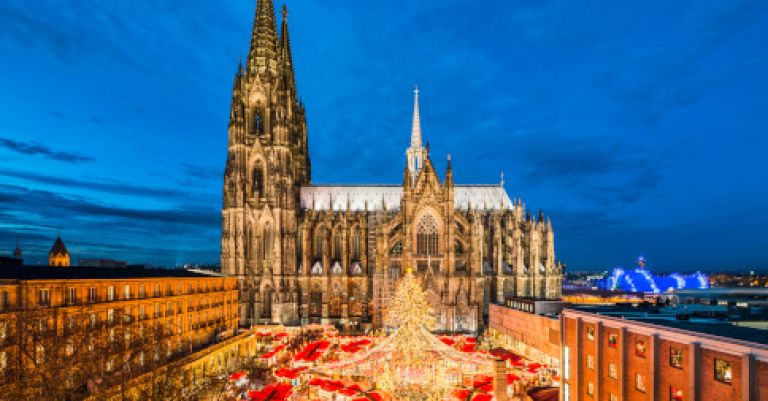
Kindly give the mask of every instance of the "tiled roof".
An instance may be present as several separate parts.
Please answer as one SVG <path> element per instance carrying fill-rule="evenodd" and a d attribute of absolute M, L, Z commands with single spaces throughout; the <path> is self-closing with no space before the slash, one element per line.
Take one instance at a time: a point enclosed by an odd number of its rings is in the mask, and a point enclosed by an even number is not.
<path fill-rule="evenodd" d="M 68 252 L 63 242 L 60 237 L 57 237 L 57 238 L 54 244 L 49 253 L 49 255 L 64 254 L 68 254 Z"/>
<path fill-rule="evenodd" d="M 403 189 L 401 185 L 372 184 L 374 185 L 316 185 L 301 187 L 301 208 L 311 210 L 330 210 L 343 211 L 348 209 L 354 211 L 399 210 Z M 513 210 L 513 205 L 504 188 L 498 185 L 455 185 L 454 190 L 454 207 L 459 210 L 466 210 L 470 208 L 477 210 Z"/>

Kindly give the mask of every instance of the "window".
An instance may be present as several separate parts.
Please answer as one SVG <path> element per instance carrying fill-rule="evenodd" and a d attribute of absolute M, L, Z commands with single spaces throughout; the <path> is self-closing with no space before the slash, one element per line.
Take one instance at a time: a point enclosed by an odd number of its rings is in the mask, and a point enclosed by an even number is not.
<path fill-rule="evenodd" d="M 0 311 L 4 311 L 8 306 L 8 292 L 6 291 L 1 291 L 0 294 Z"/>
<path fill-rule="evenodd" d="M 145 297 L 146 290 L 145 288 L 145 284 L 141 284 L 139 287 L 139 290 L 138 297 L 142 299 Z"/>
<path fill-rule="evenodd" d="M 618 396 L 616 394 L 610 393 L 609 394 L 609 401 L 618 401 Z"/>
<path fill-rule="evenodd" d="M 5 339 L 7 336 L 7 326 L 8 328 L 7 322 L 3 321 L 0 321 L 0 341 L 5 340 Z"/>
<path fill-rule="evenodd" d="M 636 356 L 643 358 L 645 358 L 646 357 L 647 349 L 645 340 L 637 340 L 635 343 L 635 352 Z"/>
<path fill-rule="evenodd" d="M 1 351 L 3 352 L 0 352 L 0 373 L 5 371 L 5 370 L 7 367 L 7 354 L 5 351 Z"/>
<path fill-rule="evenodd" d="M 724 383 L 730 384 L 732 381 L 732 368 L 730 363 L 724 360 L 715 358 L 714 363 L 714 376 L 715 380 Z"/>
<path fill-rule="evenodd" d="M 570 350 L 568 346 L 564 346 L 564 357 L 563 372 L 563 376 L 566 380 L 570 379 Z M 567 401 L 567 397 L 566 395 L 566 399 Z"/>
<path fill-rule="evenodd" d="M 670 401 L 682 401 L 684 393 L 682 389 L 679 389 L 674 387 L 670 387 Z"/>
<path fill-rule="evenodd" d="M 107 300 L 110 301 L 114 301 L 115 297 L 115 288 L 114 286 L 111 286 L 107 287 Z"/>
<path fill-rule="evenodd" d="M 131 289 L 130 285 L 125 285 L 124 288 L 124 299 L 127 300 L 131 299 Z"/>
<path fill-rule="evenodd" d="M 402 244 L 401 242 L 397 242 L 390 250 L 390 256 L 398 257 L 402 255 L 402 251 L 403 249 Z"/>
<path fill-rule="evenodd" d="M 314 244 L 314 256 L 316 260 L 322 260 L 323 256 L 323 252 L 324 240 L 326 236 L 326 231 L 324 227 L 319 227 L 316 231 L 315 239 Z"/>
<path fill-rule="evenodd" d="M 586 358 L 586 364 L 588 369 L 594 370 L 594 357 L 591 355 L 587 355 Z"/>
<path fill-rule="evenodd" d="M 614 363 L 609 363 L 608 368 L 608 377 L 615 380 L 618 379 L 618 368 L 616 364 Z"/>
<path fill-rule="evenodd" d="M 39 292 L 38 300 L 38 304 L 41 306 L 49 306 L 50 304 L 50 290 L 48 289 L 40 289 Z"/>
<path fill-rule="evenodd" d="M 595 334 L 595 330 L 594 327 L 590 326 L 587 326 L 586 329 L 586 335 L 588 340 L 590 341 L 594 341 Z"/>
<path fill-rule="evenodd" d="M 259 163 L 253 170 L 252 183 L 252 191 L 254 195 L 258 195 L 263 197 L 264 187 L 264 179 L 265 181 L 264 170 Z"/>
<path fill-rule="evenodd" d="M 77 300 L 76 297 L 76 288 L 72 287 L 70 288 L 68 288 L 68 298 L 67 300 L 68 304 L 75 304 Z"/>
<path fill-rule="evenodd" d="M 333 236 L 333 259 L 336 260 L 340 261 L 342 258 L 342 252 L 343 248 L 342 243 L 342 236 L 341 234 L 338 230 Z"/>
<path fill-rule="evenodd" d="M 114 309 L 108 309 L 107 314 L 107 319 L 108 323 L 112 323 L 114 320 Z"/>
<path fill-rule="evenodd" d="M 273 239 L 272 228 L 268 225 L 263 228 L 263 259 L 271 259 L 272 257 Z"/>
<path fill-rule="evenodd" d="M 417 253 L 420 255 L 438 255 L 438 229 L 437 222 L 431 214 L 426 214 L 419 222 L 417 228 Z"/>
<path fill-rule="evenodd" d="M 608 337 L 608 347 L 613 348 L 617 348 L 617 335 L 615 334 L 609 334 Z"/>
<path fill-rule="evenodd" d="M 682 349 L 673 347 L 671 347 L 670 350 L 669 362 L 670 366 L 678 368 L 682 368 L 683 362 L 683 353 Z"/>
<path fill-rule="evenodd" d="M 160 284 L 155 284 L 154 287 L 154 291 L 153 293 L 155 297 L 159 297 L 161 295 Z"/>
<path fill-rule="evenodd" d="M 587 385 L 587 395 L 591 397 L 594 396 L 594 383 L 592 382 L 588 382 Z"/>
<path fill-rule="evenodd" d="M 635 377 L 635 389 L 641 392 L 646 392 L 646 384 L 644 376 L 643 376 L 636 372 Z"/>
<path fill-rule="evenodd" d="M 362 243 L 360 234 L 358 230 L 354 230 L 352 234 L 351 249 L 351 261 L 361 261 L 361 255 Z"/>
<path fill-rule="evenodd" d="M 87 298 L 89 303 L 93 303 L 97 302 L 97 291 L 96 287 L 89 287 L 87 291 Z"/>

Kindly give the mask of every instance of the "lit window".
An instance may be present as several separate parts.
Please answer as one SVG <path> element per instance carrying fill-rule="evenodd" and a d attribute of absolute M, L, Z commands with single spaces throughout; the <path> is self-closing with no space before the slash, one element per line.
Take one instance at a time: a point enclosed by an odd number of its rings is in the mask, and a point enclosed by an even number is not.
<path fill-rule="evenodd" d="M 683 396 L 684 394 L 682 389 L 674 388 L 676 387 L 671 387 L 670 390 L 670 401 L 681 401 L 683 400 Z"/>
<path fill-rule="evenodd" d="M 568 380 L 570 375 L 570 349 L 567 345 L 564 348 L 564 358 L 563 373 L 564 379 Z M 567 400 L 567 395 L 566 398 Z"/>
<path fill-rule="evenodd" d="M 68 289 L 68 300 L 67 300 L 69 304 L 75 304 L 77 300 L 76 297 L 76 288 L 73 287 Z"/>
<path fill-rule="evenodd" d="M 609 394 L 609 401 L 618 401 L 618 396 L 614 394 L 610 393 Z"/>
<path fill-rule="evenodd" d="M 714 364 L 714 376 L 715 380 L 724 383 L 730 384 L 732 381 L 732 368 L 730 363 L 724 360 L 720 359 L 715 359 Z"/>
<path fill-rule="evenodd" d="M 594 396 L 594 385 L 592 382 L 588 382 L 587 385 L 587 395 L 591 397 Z"/>
<path fill-rule="evenodd" d="M 88 302 L 91 303 L 95 303 L 97 300 L 97 291 L 96 287 L 89 287 L 88 290 Z"/>
<path fill-rule="evenodd" d="M 636 372 L 635 377 L 635 389 L 641 392 L 646 392 L 646 384 L 644 376 L 643 376 Z"/>
<path fill-rule="evenodd" d="M 39 291 L 39 295 L 38 304 L 41 306 L 49 306 L 50 304 L 50 290 L 46 289 L 42 289 L 40 290 Z"/>
<path fill-rule="evenodd" d="M 587 326 L 586 329 L 587 340 L 594 341 L 595 334 L 595 330 L 594 327 L 590 326 Z"/>
<path fill-rule="evenodd" d="M 608 377 L 612 379 L 618 379 L 618 369 L 616 364 L 612 363 L 611 362 L 608 366 Z"/>
<path fill-rule="evenodd" d="M 129 300 L 131 297 L 131 289 L 130 285 L 125 285 L 124 288 L 124 299 Z"/>
<path fill-rule="evenodd" d="M 617 335 L 615 334 L 609 334 L 608 337 L 608 346 L 611 348 L 617 348 L 618 341 L 617 339 Z"/>
<path fill-rule="evenodd" d="M 587 355 L 586 358 L 586 364 L 588 369 L 594 370 L 594 357 L 591 355 Z"/>
<path fill-rule="evenodd" d="M 683 362 L 683 353 L 682 349 L 673 347 L 671 347 L 670 350 L 670 366 L 678 368 L 682 368 Z"/>
<path fill-rule="evenodd" d="M 114 286 L 109 286 L 107 289 L 107 300 L 109 301 L 113 301 L 115 298 L 115 290 Z"/>
<path fill-rule="evenodd" d="M 647 349 L 646 344 L 644 340 L 637 340 L 635 344 L 635 352 L 636 356 L 643 358 L 647 357 L 646 356 Z"/>

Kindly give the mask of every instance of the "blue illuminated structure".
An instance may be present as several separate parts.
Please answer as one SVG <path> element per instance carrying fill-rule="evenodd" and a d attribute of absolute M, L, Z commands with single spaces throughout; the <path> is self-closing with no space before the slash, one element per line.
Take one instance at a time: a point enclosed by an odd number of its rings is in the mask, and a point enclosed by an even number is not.
<path fill-rule="evenodd" d="M 618 267 L 614 269 L 610 275 L 601 281 L 599 285 L 601 289 L 651 293 L 657 294 L 674 289 L 707 289 L 709 286 L 707 276 L 700 272 L 689 275 L 683 275 L 678 273 L 674 273 L 667 275 L 654 275 L 645 268 L 646 262 L 645 258 L 641 257 L 637 261 L 638 267 L 633 270 L 626 270 Z"/>

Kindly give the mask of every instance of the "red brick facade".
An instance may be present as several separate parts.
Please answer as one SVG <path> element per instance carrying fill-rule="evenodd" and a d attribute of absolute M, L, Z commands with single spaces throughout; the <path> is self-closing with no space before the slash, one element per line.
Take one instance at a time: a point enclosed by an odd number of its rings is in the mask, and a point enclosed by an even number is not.
<path fill-rule="evenodd" d="M 563 387 L 563 401 L 729 401 L 733 400 L 746 401 L 768 400 L 768 346 L 658 325 L 573 310 L 564 310 L 561 316 L 564 363 Z"/>

